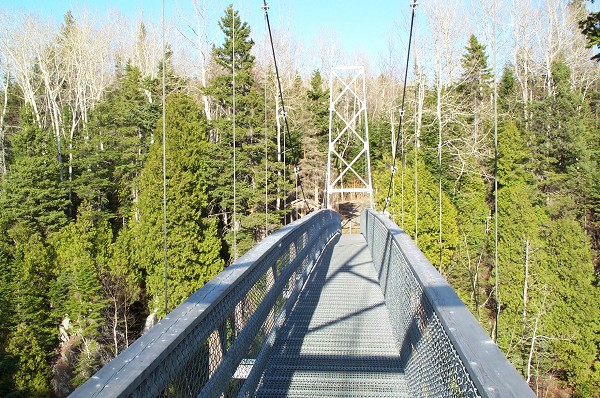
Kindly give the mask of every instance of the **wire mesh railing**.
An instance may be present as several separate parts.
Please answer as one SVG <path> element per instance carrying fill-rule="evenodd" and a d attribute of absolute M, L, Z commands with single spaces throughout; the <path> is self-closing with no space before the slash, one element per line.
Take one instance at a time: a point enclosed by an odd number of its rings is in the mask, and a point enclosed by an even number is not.
<path fill-rule="evenodd" d="M 396 336 L 400 345 L 400 353 L 411 397 L 535 397 L 534 393 L 485 332 L 449 285 L 411 240 L 399 227 L 383 215 L 372 210 L 366 210 L 361 216 L 361 231 L 367 240 Z"/>
<path fill-rule="evenodd" d="M 274 341 L 276 332 L 284 322 L 308 274 L 332 239 L 340 230 L 340 216 L 329 210 L 319 210 L 273 233 L 191 296 L 116 358 L 106 365 L 73 393 L 72 397 L 207 397 L 236 396 L 252 389 L 262 371 L 267 353 Z"/>

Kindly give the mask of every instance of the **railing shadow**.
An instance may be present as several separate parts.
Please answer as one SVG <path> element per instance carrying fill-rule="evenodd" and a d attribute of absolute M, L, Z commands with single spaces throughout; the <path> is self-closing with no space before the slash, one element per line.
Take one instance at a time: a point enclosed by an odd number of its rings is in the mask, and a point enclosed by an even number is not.
<path fill-rule="evenodd" d="M 341 397 L 342 391 L 352 392 L 358 388 L 357 381 L 350 375 L 359 373 L 364 380 L 365 374 L 377 375 L 378 381 L 371 383 L 362 383 L 360 389 L 379 388 L 384 379 L 399 387 L 402 368 L 399 355 L 392 353 L 390 355 L 380 354 L 359 355 L 347 353 L 333 352 L 332 347 L 324 352 L 300 352 L 305 342 L 312 334 L 320 332 L 327 334 L 327 328 L 331 330 L 344 325 L 352 325 L 352 321 L 360 321 L 362 316 L 386 306 L 383 300 L 351 312 L 343 312 L 329 320 L 319 319 L 315 323 L 310 323 L 322 302 L 321 297 L 333 279 L 346 273 L 364 284 L 379 284 L 376 280 L 356 272 L 353 268 L 370 264 L 370 262 L 355 262 L 362 253 L 360 251 L 347 258 L 344 264 L 333 270 L 331 261 L 333 252 L 332 247 L 325 259 L 315 267 L 297 301 L 292 313 L 277 339 L 270 363 L 263 376 L 263 381 L 257 392 L 257 396 L 285 396 L 294 382 L 298 384 L 298 379 L 303 372 L 308 372 L 312 377 L 304 392 L 308 397 L 317 390 L 323 395 L 334 381 L 337 389 L 335 394 Z M 348 338 L 340 344 L 345 344 L 360 336 L 360 330 L 344 330 Z M 329 380 L 328 377 L 335 377 L 335 381 Z M 361 251 L 368 250 L 365 246 Z"/>

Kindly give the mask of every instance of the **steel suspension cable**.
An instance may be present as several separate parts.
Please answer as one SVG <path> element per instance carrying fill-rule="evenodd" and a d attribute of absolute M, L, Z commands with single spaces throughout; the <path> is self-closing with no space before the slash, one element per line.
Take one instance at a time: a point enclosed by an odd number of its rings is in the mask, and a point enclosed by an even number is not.
<path fill-rule="evenodd" d="M 414 21 L 415 17 L 415 10 L 418 2 L 414 0 L 409 4 L 412 10 L 407 53 L 405 71 L 402 94 L 399 125 L 396 135 L 396 142 L 398 142 L 402 132 L 403 120 L 405 111 L 404 109 L 406 93 L 407 80 L 409 65 L 413 32 Z M 393 180 L 396 171 L 397 147 L 393 149 L 392 163 L 390 179 L 388 186 L 388 190 L 383 210 L 385 212 L 389 203 Z"/>
<path fill-rule="evenodd" d="M 501 307 L 499 291 L 499 274 L 498 239 L 498 158 L 499 154 L 498 149 L 498 110 L 497 99 L 498 95 L 497 84 L 497 43 L 496 34 L 497 22 L 496 18 L 497 6 L 496 0 L 494 0 L 493 5 L 493 59 L 494 81 L 493 85 L 494 95 L 494 176 L 494 237 L 495 247 L 494 251 L 495 287 L 495 299 L 496 303 L 494 329 L 492 336 L 493 341 L 497 343 L 499 326 L 498 325 Z"/>
<path fill-rule="evenodd" d="M 269 67 L 265 66 L 264 79 L 264 135 L 265 145 L 264 149 L 265 171 L 265 237 L 269 235 L 268 218 L 268 123 L 267 104 L 268 74 L 268 68 Z M 265 33 L 265 45 L 267 40 Z"/>
<path fill-rule="evenodd" d="M 262 7 L 264 12 L 271 48 L 274 64 L 275 71 L 280 99 L 282 107 L 282 116 L 284 120 L 285 135 L 292 146 L 292 155 L 295 159 L 298 153 L 296 146 L 293 145 L 293 141 L 290 134 L 287 116 L 280 77 L 277 62 L 274 45 L 268 13 L 269 6 L 267 5 L 266 0 L 263 0 L 263 5 Z M 312 209 L 307 201 L 297 165 L 294 163 L 292 164 L 301 192 L 303 201 L 309 213 Z M 284 157 L 285 155 L 285 149 L 284 151 Z"/>
<path fill-rule="evenodd" d="M 168 281 L 167 230 L 167 204 L 166 193 L 167 189 L 166 168 L 166 93 L 165 72 L 166 56 L 165 33 L 165 1 L 163 0 L 162 3 L 162 49 L 163 53 L 162 72 L 162 137 L 162 156 L 163 178 L 163 241 L 164 275 L 165 316 L 168 312 Z"/>
<path fill-rule="evenodd" d="M 235 61 L 235 11 L 234 2 L 232 2 L 232 113 L 233 157 L 233 245 L 233 252 L 234 260 L 238 259 L 237 246 L 237 186 L 236 175 L 237 171 L 236 164 L 236 103 Z"/>

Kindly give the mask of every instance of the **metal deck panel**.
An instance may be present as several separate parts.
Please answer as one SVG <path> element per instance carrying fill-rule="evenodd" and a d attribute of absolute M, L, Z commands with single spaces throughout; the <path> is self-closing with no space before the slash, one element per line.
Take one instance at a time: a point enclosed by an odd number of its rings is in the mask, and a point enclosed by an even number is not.
<path fill-rule="evenodd" d="M 334 248 L 331 263 L 320 263 L 313 271 L 276 342 L 268 362 L 256 395 L 260 397 L 408 397 L 408 390 L 401 365 L 398 344 L 393 333 L 388 314 L 369 251 L 362 235 L 342 235 Z"/>

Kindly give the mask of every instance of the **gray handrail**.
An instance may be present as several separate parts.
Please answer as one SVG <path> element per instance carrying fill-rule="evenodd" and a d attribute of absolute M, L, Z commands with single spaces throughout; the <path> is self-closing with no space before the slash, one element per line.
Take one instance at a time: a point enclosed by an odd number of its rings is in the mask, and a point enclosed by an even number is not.
<path fill-rule="evenodd" d="M 295 299 L 302 286 L 304 279 L 332 239 L 340 230 L 340 219 L 336 212 L 320 210 L 282 228 L 266 238 L 196 292 L 70 395 L 74 397 L 149 397 L 163 395 L 174 396 L 219 396 L 226 391 L 228 396 L 239 391 L 272 329 L 285 318 L 285 310 Z"/>
<path fill-rule="evenodd" d="M 417 247 L 407 234 L 385 216 L 372 210 L 365 210 L 361 216 L 361 230 L 371 250 L 392 323 L 400 343 L 405 372 L 412 396 L 443 397 L 511 397 L 520 398 L 535 397 L 534 393 L 479 324 L 453 290 Z"/>

